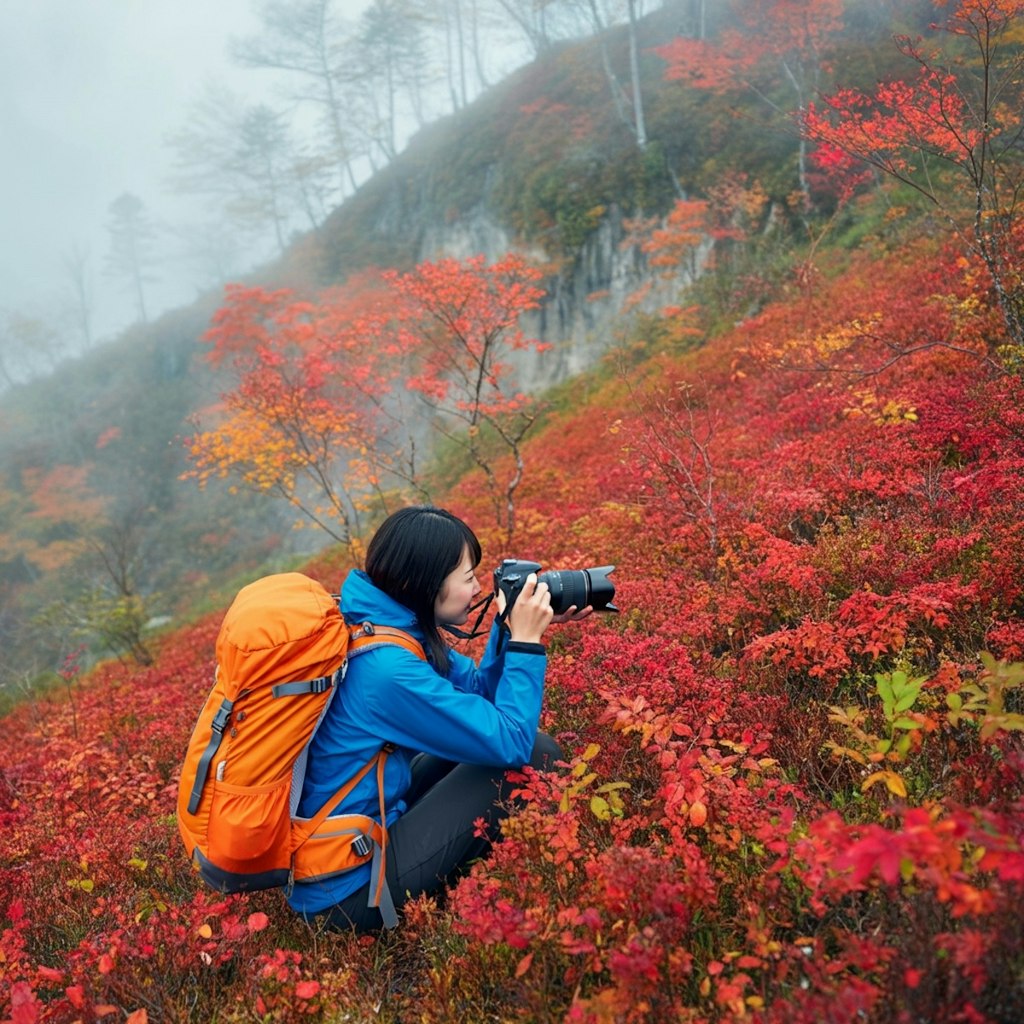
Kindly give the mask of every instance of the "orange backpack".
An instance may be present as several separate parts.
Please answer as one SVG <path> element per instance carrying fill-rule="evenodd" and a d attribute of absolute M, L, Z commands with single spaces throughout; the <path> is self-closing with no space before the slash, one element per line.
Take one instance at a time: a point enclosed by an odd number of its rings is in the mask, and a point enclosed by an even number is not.
<path fill-rule="evenodd" d="M 366 623 L 351 628 L 344 620 L 336 601 L 321 584 L 298 572 L 266 576 L 243 588 L 228 609 L 216 640 L 216 680 L 191 736 L 179 782 L 178 825 L 186 850 L 206 882 L 219 891 L 232 892 L 288 886 L 344 872 L 372 860 L 376 886 L 371 886 L 370 905 L 378 907 L 387 926 L 397 921 L 384 876 L 384 858 L 387 842 L 382 784 L 385 761 L 393 747 L 387 744 L 309 820 L 297 816 L 309 744 L 346 671 L 347 659 L 383 643 L 399 645 L 425 659 L 421 644 L 405 632 Z M 380 823 L 363 814 L 330 815 L 357 783 L 375 768 L 380 796 Z"/>

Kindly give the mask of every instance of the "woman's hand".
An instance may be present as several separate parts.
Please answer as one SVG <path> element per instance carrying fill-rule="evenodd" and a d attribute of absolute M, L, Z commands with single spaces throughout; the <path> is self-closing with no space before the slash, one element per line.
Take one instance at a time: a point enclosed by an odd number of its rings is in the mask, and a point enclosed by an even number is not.
<path fill-rule="evenodd" d="M 529 573 L 514 603 L 507 620 L 512 640 L 527 643 L 540 643 L 544 632 L 555 616 L 551 606 L 549 589 L 546 583 L 539 583 L 535 573 Z"/>
<path fill-rule="evenodd" d="M 593 613 L 593 607 L 589 605 L 578 611 L 575 605 L 568 608 L 565 612 L 554 615 L 552 622 L 557 623 L 574 622 L 583 620 Z"/>

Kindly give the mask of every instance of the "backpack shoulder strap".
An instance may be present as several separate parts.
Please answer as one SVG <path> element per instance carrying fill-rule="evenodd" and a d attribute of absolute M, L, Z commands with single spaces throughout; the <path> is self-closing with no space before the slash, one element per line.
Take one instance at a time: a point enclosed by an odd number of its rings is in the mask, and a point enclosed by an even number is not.
<path fill-rule="evenodd" d="M 372 886 L 368 904 L 379 908 L 385 927 L 394 927 L 398 921 L 392 897 L 386 883 L 385 864 L 387 837 L 387 823 L 383 781 L 385 764 L 388 756 L 395 748 L 392 743 L 385 743 L 379 751 L 350 779 L 340 787 L 335 793 L 303 827 L 295 829 L 293 850 L 302 845 L 339 806 L 360 781 L 375 767 L 382 837 L 380 846 L 375 843 L 371 867 L 371 877 L 376 876 L 376 887 Z M 393 627 L 375 626 L 368 621 L 349 628 L 348 658 L 384 645 L 396 645 L 404 648 L 425 661 L 426 657 L 422 644 L 408 633 Z"/>
<path fill-rule="evenodd" d="M 360 626 L 350 627 L 349 657 L 364 651 L 388 644 L 401 646 L 426 661 L 426 656 L 422 646 L 413 636 L 399 629 L 374 625 L 364 621 Z M 394 747 L 388 742 L 353 778 L 344 783 L 310 820 L 304 828 L 298 829 L 296 846 L 301 845 L 338 806 L 358 783 L 380 761 L 380 774 L 382 778 L 383 762 Z"/>
<path fill-rule="evenodd" d="M 421 643 L 407 632 L 393 627 L 375 625 L 369 622 L 350 627 L 349 656 L 354 656 L 367 650 L 386 645 L 396 645 L 404 648 L 423 660 L 426 660 L 426 654 Z"/>
<path fill-rule="evenodd" d="M 383 763 L 393 748 L 388 744 L 381 748 L 354 776 L 338 789 L 332 797 L 326 801 L 317 813 L 302 826 L 295 828 L 295 835 L 294 846 L 297 847 L 306 841 L 320 826 L 354 788 L 370 771 L 379 764 L 382 773 Z"/>

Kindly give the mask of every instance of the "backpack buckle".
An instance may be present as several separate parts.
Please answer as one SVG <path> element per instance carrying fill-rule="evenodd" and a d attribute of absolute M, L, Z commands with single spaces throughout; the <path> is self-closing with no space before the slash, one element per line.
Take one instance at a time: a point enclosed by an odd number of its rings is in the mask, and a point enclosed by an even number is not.
<path fill-rule="evenodd" d="M 323 676 L 313 681 L 310 685 L 310 692 L 313 694 L 320 694 L 325 692 L 331 687 L 333 680 L 333 676 Z"/>
<path fill-rule="evenodd" d="M 360 834 L 353 839 L 351 844 L 351 848 L 358 856 L 363 857 L 368 856 L 371 852 L 373 847 L 372 842 L 365 834 Z"/>
<path fill-rule="evenodd" d="M 370 621 L 361 622 L 357 627 L 351 627 L 351 641 L 359 640 L 365 637 L 372 637 L 376 635 L 374 626 Z"/>

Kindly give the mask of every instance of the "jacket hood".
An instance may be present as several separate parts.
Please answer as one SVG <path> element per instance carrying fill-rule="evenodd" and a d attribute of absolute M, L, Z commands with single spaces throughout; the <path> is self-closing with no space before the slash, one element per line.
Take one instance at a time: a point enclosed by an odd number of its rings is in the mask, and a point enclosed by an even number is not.
<path fill-rule="evenodd" d="M 367 621 L 377 625 L 384 625 L 399 628 L 422 640 L 423 636 L 414 612 L 392 598 L 374 585 L 363 570 L 352 570 L 346 578 L 341 591 L 341 610 L 346 621 L 352 626 Z"/>

